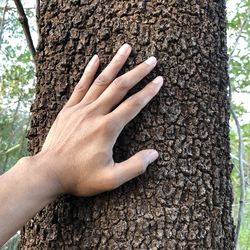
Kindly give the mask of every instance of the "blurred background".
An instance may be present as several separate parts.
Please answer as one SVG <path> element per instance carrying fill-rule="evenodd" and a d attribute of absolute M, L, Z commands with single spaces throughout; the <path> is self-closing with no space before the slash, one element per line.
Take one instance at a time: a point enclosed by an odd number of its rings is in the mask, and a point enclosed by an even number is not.
<path fill-rule="evenodd" d="M 32 61 L 32 57 L 27 45 L 13 0 L 0 0 L 0 174 L 2 174 L 15 164 L 18 159 L 28 154 L 27 149 L 27 142 L 26 135 L 29 128 L 30 116 L 30 108 L 35 92 L 35 69 Z M 234 194 L 233 215 L 235 222 L 237 226 L 240 195 L 245 190 L 244 205 L 244 209 L 237 248 L 243 250 L 250 249 L 250 93 L 250 83 L 249 79 L 250 69 L 250 0 L 227 0 L 228 26 L 228 41 L 229 71 L 231 86 L 231 90 L 232 102 L 231 100 L 232 113 L 230 121 L 231 160 L 234 167 L 231 176 Z M 32 37 L 35 44 L 37 43 L 37 34 L 35 2 L 26 0 L 23 4 L 29 23 Z M 19 236 L 18 233 L 1 249 L 16 249 Z M 242 144 L 242 148 L 239 153 L 239 144 Z M 239 132 L 243 135 L 239 138 Z M 236 126 L 237 122 L 240 126 Z"/>

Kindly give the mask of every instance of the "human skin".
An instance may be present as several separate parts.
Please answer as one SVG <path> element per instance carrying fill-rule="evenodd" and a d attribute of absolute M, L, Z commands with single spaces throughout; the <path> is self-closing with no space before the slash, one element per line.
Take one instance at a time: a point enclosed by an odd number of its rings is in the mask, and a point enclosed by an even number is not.
<path fill-rule="evenodd" d="M 113 148 L 118 136 L 126 124 L 132 120 L 159 91 L 163 83 L 163 78 L 158 76 L 141 90 L 124 101 L 120 103 L 129 90 L 147 75 L 157 64 L 156 58 L 151 57 L 128 72 L 116 78 L 117 74 L 126 61 L 131 51 L 131 45 L 124 44 L 119 50 L 107 67 L 94 79 L 96 73 L 99 66 L 99 57 L 95 54 L 86 67 L 81 79 L 75 88 L 70 98 L 58 115 L 47 136 L 41 151 L 36 155 L 22 158 L 8 171 L 0 177 L 0 246 L 4 244 L 12 235 L 40 210 L 62 194 L 71 194 L 77 196 L 90 196 L 114 189 L 131 179 L 145 172 L 147 166 L 158 158 L 158 152 L 153 149 L 146 149 L 137 153 L 124 162 L 116 163 L 113 159 Z"/>

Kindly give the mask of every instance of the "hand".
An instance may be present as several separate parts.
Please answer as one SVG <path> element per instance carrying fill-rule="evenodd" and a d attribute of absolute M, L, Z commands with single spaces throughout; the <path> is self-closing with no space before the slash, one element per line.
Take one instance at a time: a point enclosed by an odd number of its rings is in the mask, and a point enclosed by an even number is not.
<path fill-rule="evenodd" d="M 157 159 L 158 155 L 157 151 L 151 149 L 147 149 L 139 152 L 124 162 L 119 163 L 115 163 L 112 156 L 112 150 L 118 136 L 126 124 L 133 119 L 150 100 L 157 94 L 163 83 L 163 79 L 160 75 L 156 78 L 140 91 L 130 97 L 113 110 L 114 107 L 118 104 L 131 88 L 146 76 L 155 66 L 157 62 L 156 58 L 151 57 L 130 71 L 121 76 L 116 78 L 117 74 L 126 61 L 131 51 L 131 47 L 125 43 L 118 51 L 114 58 L 98 77 L 94 80 L 95 75 L 99 65 L 99 58 L 95 54 L 88 64 L 80 81 L 76 86 L 70 98 L 58 115 L 48 134 L 41 151 L 36 157 L 42 157 L 47 160 L 49 168 L 47 168 L 48 174 L 53 176 L 60 183 L 61 193 L 69 193 L 79 196 L 89 196 L 116 188 L 125 182 L 143 173 L 151 162 Z"/>

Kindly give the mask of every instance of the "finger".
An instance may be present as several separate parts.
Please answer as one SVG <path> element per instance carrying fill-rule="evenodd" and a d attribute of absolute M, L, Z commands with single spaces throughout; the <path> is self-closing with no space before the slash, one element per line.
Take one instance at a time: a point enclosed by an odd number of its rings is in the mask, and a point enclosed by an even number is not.
<path fill-rule="evenodd" d="M 114 79 L 122 67 L 125 63 L 131 51 L 131 46 L 128 44 L 124 44 L 118 51 L 114 57 L 109 64 L 98 77 L 97 77 L 84 98 L 83 101 L 84 104 L 88 104 L 92 102 L 97 99 L 100 95 Z"/>
<path fill-rule="evenodd" d="M 114 124 L 116 124 L 116 133 L 119 134 L 125 125 L 135 117 L 147 104 L 159 91 L 163 83 L 163 79 L 160 75 L 147 85 L 140 91 L 130 97 L 118 106 L 117 108 L 107 115 L 106 114 L 107 119 L 113 121 Z"/>
<path fill-rule="evenodd" d="M 108 178 L 107 179 L 108 189 L 114 189 L 139 175 L 143 174 L 146 170 L 149 164 L 150 164 L 157 159 L 159 155 L 157 151 L 153 149 L 147 149 L 139 152 L 134 155 L 127 160 L 123 162 L 119 163 L 116 163 L 109 168 L 107 170 L 107 174 Z"/>
<path fill-rule="evenodd" d="M 96 102 L 100 103 L 99 107 L 99 112 L 103 114 L 107 114 L 115 105 L 121 101 L 123 97 L 127 94 L 128 90 L 130 89 L 137 83 L 150 73 L 157 63 L 157 59 L 156 58 L 152 56 L 142 63 L 130 71 L 119 77 L 115 79 L 109 87 L 103 93 Z"/>
<path fill-rule="evenodd" d="M 65 106 L 66 107 L 74 106 L 80 102 L 87 92 L 93 80 L 97 70 L 99 66 L 99 60 L 98 55 L 94 55 L 87 65 L 81 78 L 78 84 L 76 85 L 74 90 L 71 96 Z"/>

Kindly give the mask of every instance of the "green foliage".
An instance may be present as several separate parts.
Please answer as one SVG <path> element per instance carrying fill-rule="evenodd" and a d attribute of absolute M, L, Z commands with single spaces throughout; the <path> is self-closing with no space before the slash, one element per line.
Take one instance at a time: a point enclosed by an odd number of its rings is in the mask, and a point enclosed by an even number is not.
<path fill-rule="evenodd" d="M 235 5 L 232 9 L 232 12 L 228 16 L 228 35 L 229 47 L 228 49 L 230 57 L 229 66 L 229 72 L 232 89 L 232 107 L 235 111 L 239 119 L 243 138 L 244 150 L 244 168 L 246 185 L 245 196 L 245 201 L 244 212 L 240 234 L 238 249 L 246 250 L 250 248 L 250 115 L 249 117 L 250 109 L 249 104 L 250 82 L 249 78 L 250 68 L 250 51 L 249 47 L 250 43 L 250 0 L 236 1 L 228 0 L 228 6 Z M 233 215 L 236 223 L 237 221 L 239 205 L 240 189 L 239 161 L 238 158 L 239 153 L 238 149 L 239 140 L 233 119 L 231 116 L 231 129 L 230 133 L 232 161 L 235 166 L 231 176 L 233 182 L 234 196 Z"/>
<path fill-rule="evenodd" d="M 18 244 L 20 239 L 20 235 L 19 234 L 15 234 L 2 248 L 0 248 L 2 250 L 13 250 L 18 249 Z"/>
<path fill-rule="evenodd" d="M 0 58 L 3 63 L 0 66 L 0 173 L 5 171 L 15 164 L 17 160 L 26 153 L 26 141 L 25 136 L 29 123 L 29 110 L 34 93 L 34 66 L 32 61 L 31 54 L 28 49 L 25 38 L 23 34 L 22 28 L 17 18 L 17 14 L 15 9 L 11 4 L 5 14 L 5 19 L 0 21 L 0 26 L 3 30 L 0 42 Z M 29 12 L 29 16 L 34 15 L 34 10 Z M 0 4 L 5 7 L 5 2 L 1 0 Z"/>

